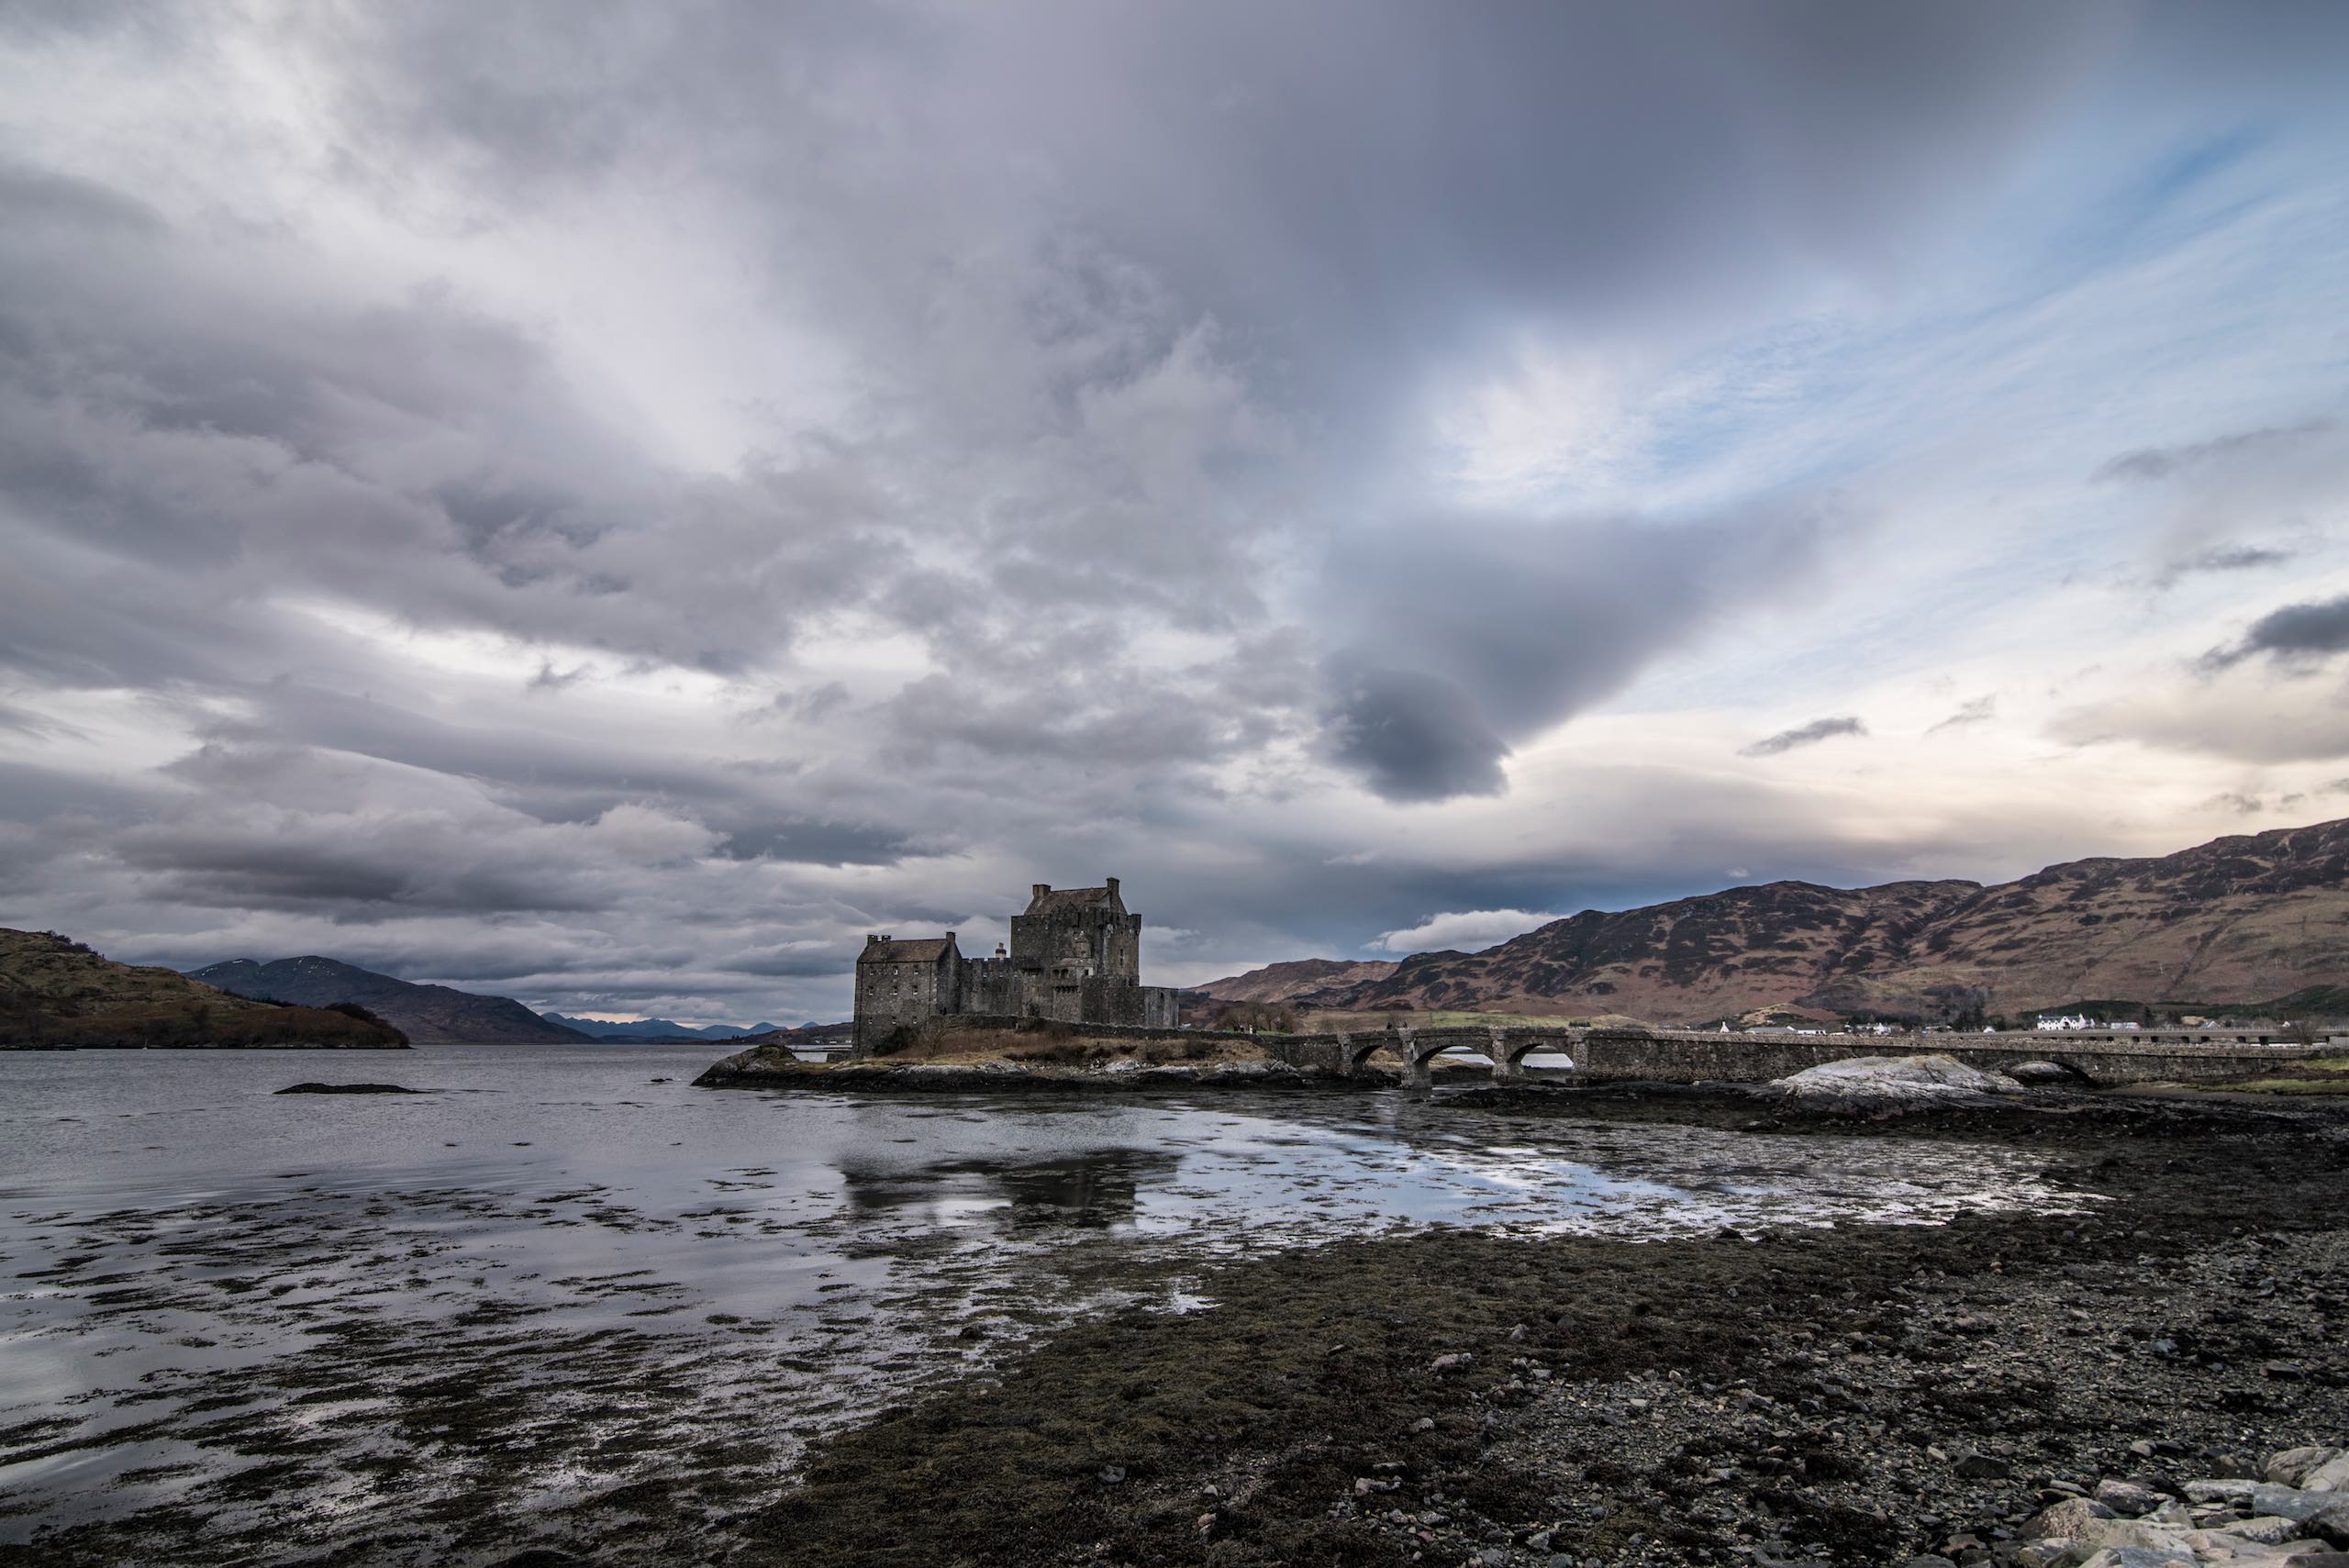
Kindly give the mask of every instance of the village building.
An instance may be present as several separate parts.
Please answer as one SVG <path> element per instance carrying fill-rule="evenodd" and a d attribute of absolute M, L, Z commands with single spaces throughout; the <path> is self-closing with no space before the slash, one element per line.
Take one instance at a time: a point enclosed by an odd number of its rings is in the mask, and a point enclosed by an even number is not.
<path fill-rule="evenodd" d="M 1125 909 L 1117 877 L 1098 887 L 1060 889 L 1037 883 L 1024 913 L 1010 917 L 1008 950 L 999 944 L 995 957 L 963 956 L 954 931 L 934 938 L 905 939 L 869 933 L 856 966 L 853 1054 L 863 1057 L 901 1031 L 943 1017 L 986 1020 L 1050 1019 L 1070 1023 L 1174 1027 L 1179 1018 L 1176 990 L 1141 985 L 1138 975 L 1141 917 Z"/>

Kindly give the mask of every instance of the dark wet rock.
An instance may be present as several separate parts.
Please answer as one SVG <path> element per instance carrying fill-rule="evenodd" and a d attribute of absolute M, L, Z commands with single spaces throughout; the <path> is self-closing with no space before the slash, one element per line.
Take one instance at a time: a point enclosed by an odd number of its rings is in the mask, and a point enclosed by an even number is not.
<path fill-rule="evenodd" d="M 1992 1454 L 1970 1450 L 1959 1450 L 1952 1455 L 1952 1468 L 1957 1475 L 1971 1479 L 2004 1479 L 2011 1475 L 2011 1466 L 2007 1461 Z"/>
<path fill-rule="evenodd" d="M 314 1082 L 295 1084 L 275 1092 L 280 1095 L 394 1095 L 417 1094 L 422 1091 L 401 1085 L 372 1083 L 353 1084 L 329 1084 Z"/>
<path fill-rule="evenodd" d="M 2053 1062 L 2032 1061 L 2003 1068 L 2004 1075 L 2026 1086 L 2076 1087 L 2088 1082 L 2083 1074 L 2073 1069 Z"/>

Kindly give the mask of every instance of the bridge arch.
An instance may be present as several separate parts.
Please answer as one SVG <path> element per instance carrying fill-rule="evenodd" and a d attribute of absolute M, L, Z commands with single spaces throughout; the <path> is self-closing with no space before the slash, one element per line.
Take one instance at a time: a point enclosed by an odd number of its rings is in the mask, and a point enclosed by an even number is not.
<path fill-rule="evenodd" d="M 1575 1039 L 1564 1030 L 1553 1029 L 1492 1029 L 1486 1052 L 1492 1061 L 1495 1082 L 1521 1081 L 1526 1077 L 1525 1059 L 1533 1053 L 1547 1051 L 1566 1055 L 1571 1064 Z"/>
<path fill-rule="evenodd" d="M 1361 1076 L 1371 1073 L 1369 1059 L 1382 1050 L 1392 1049 L 1401 1057 L 1405 1082 L 1423 1087 L 1431 1084 L 1431 1060 L 1442 1052 L 1469 1042 L 1457 1038 L 1458 1030 L 1421 1031 L 1408 1028 L 1338 1036 L 1338 1046 L 1341 1068 L 1347 1076 Z"/>
<path fill-rule="evenodd" d="M 1348 1077 L 1361 1076 L 1367 1073 L 1370 1057 L 1391 1044 L 1400 1046 L 1408 1061 L 1408 1042 L 1412 1030 L 1401 1029 L 1338 1035 L 1341 1070 Z"/>

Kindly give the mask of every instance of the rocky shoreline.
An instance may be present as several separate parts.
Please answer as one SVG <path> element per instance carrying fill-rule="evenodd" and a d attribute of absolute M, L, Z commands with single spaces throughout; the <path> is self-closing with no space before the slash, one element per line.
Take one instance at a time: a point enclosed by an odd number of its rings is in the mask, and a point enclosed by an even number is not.
<path fill-rule="evenodd" d="M 890 1094 L 1244 1089 L 1364 1091 L 1427 1085 L 1397 1067 L 1374 1060 L 1350 1073 L 1279 1059 L 1241 1037 L 1144 1041 L 1130 1039 L 1035 1039 L 1001 1033 L 970 1041 L 949 1040 L 945 1051 L 811 1062 L 765 1041 L 725 1057 L 693 1079 L 694 1086 Z M 1743 1100 L 1764 1114 L 1825 1112 L 1854 1118 L 1997 1106 L 2057 1113 L 2094 1104 L 2102 1094 L 2072 1071 L 2052 1063 L 2022 1063 L 2012 1074 L 1973 1068 L 1945 1053 L 1831 1060 L 1768 1082 L 1706 1081 L 1681 1085 L 1557 1068 L 1521 1068 L 1497 1083 L 1486 1066 L 1438 1062 L 1432 1081 L 1501 1095 L 1541 1093 L 1584 1095 L 1622 1089 L 1685 1092 L 1708 1104 Z M 2258 1085 L 2349 1104 L 2349 1078 Z M 2197 1094 L 2231 1092 L 2224 1081 L 2171 1087 Z"/>
<path fill-rule="evenodd" d="M 1442 1231 L 1306 1250 L 1208 1272 L 1197 1285 L 1215 1308 L 1184 1317 L 1121 1313 L 1058 1335 L 982 1383 L 950 1389 L 822 1445 L 801 1486 L 765 1513 L 750 1561 L 804 1563 L 1434 1563 L 1500 1568 L 1754 1562 L 2046 1564 L 2098 1560 L 2099 1568 L 2202 1560 L 2255 1562 L 2282 1527 L 2236 1518 L 2281 1451 L 2336 1444 L 2348 1430 L 2349 1124 L 2339 1112 L 2105 1099 L 2051 1116 L 1971 1106 L 1874 1122 L 1790 1107 L 1771 1129 L 2025 1143 L 2050 1153 L 2078 1195 L 2070 1213 L 1718 1236 L 1707 1241 L 1647 1243 Z M 1609 1094 L 1492 1093 L 1473 1101 L 1507 1118 L 1560 1114 L 1748 1126 L 1751 1099 L 1631 1088 Z"/>
<path fill-rule="evenodd" d="M 1390 1080 L 1311 1072 L 1272 1062 L 1152 1064 L 1127 1058 L 1096 1067 L 1004 1061 L 962 1062 L 899 1062 L 883 1059 L 835 1063 L 810 1063 L 785 1054 L 756 1048 L 724 1058 L 692 1081 L 696 1086 L 772 1088 L 837 1093 L 995 1093 L 1026 1090 L 1088 1093 L 1162 1089 L 1237 1088 L 1363 1090 L 1393 1087 Z"/>

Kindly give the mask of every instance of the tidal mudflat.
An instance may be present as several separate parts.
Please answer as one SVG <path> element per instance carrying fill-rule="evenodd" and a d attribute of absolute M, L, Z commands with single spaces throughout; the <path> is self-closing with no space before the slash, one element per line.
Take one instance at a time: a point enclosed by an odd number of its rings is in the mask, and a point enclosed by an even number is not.
<path fill-rule="evenodd" d="M 156 1053 L 49 1053 L 11 1061 L 0 1105 L 0 1551 L 31 1562 L 495 1562 L 537 1546 L 607 1561 L 707 1561 L 763 1541 L 764 1512 L 803 1475 L 809 1443 L 911 1401 L 993 1387 L 1005 1364 L 1074 1325 L 1214 1317 L 1220 1276 L 1235 1263 L 1426 1237 L 1631 1241 L 2092 1209 L 2091 1189 L 2048 1177 L 2046 1155 L 1991 1140 L 1938 1145 L 1522 1114 L 1397 1094 L 1040 1102 L 1031 1096 L 874 1100 L 690 1090 L 708 1047 L 438 1047 L 345 1063 Z M 427 1094 L 278 1096 L 290 1081 L 340 1074 Z"/>

